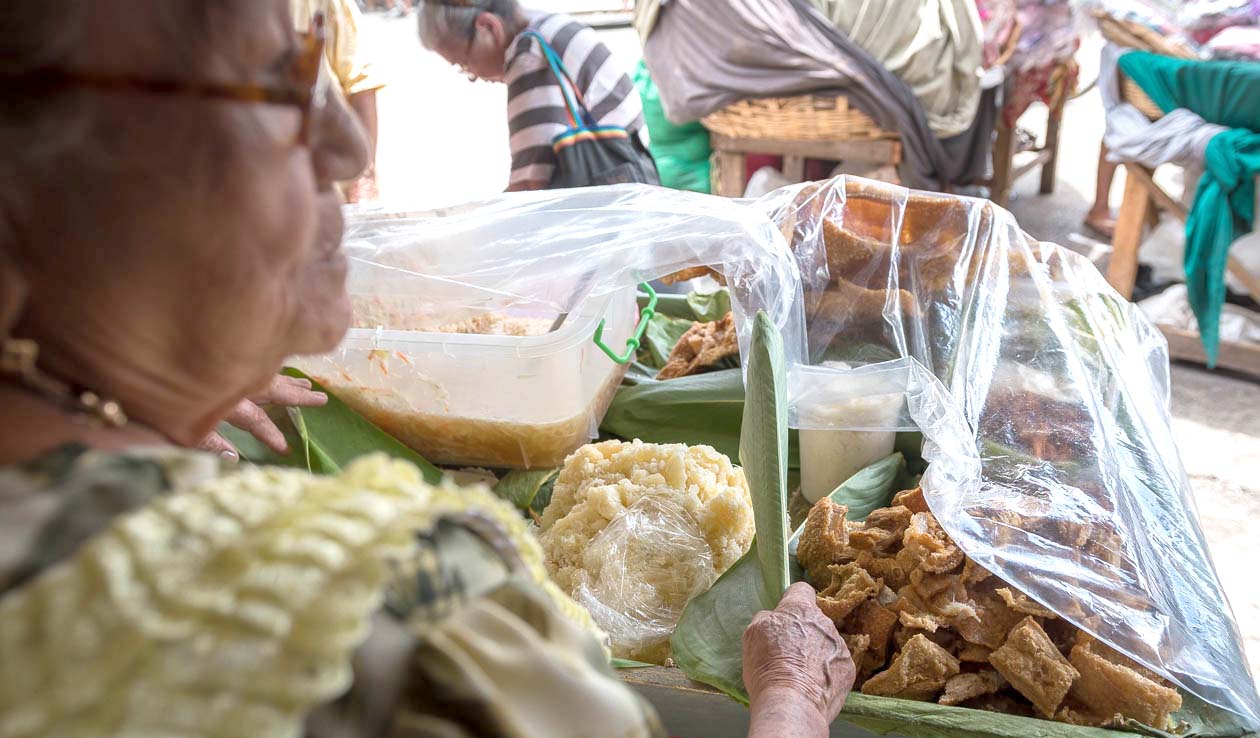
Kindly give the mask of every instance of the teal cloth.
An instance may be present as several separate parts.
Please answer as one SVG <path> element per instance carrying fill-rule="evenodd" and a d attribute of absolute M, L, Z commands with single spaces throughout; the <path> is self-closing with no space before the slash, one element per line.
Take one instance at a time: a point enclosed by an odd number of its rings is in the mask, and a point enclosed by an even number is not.
<path fill-rule="evenodd" d="M 1219 344 L 1219 322 L 1226 293 L 1225 278 L 1229 248 L 1235 240 L 1252 230 L 1255 214 L 1255 178 L 1260 172 L 1260 73 L 1260 64 L 1245 62 L 1206 62 L 1178 59 L 1136 50 L 1121 57 L 1119 64 L 1123 73 L 1135 81 L 1164 112 L 1183 107 L 1214 123 L 1232 128 L 1213 137 L 1206 150 L 1205 173 L 1201 180 L 1186 225 L 1185 273 L 1190 304 L 1196 317 L 1209 366 L 1216 364 Z"/>
<path fill-rule="evenodd" d="M 650 140 L 649 149 L 656 162 L 662 185 L 666 187 L 709 194 L 711 186 L 710 175 L 710 156 L 712 152 L 708 131 L 698 121 L 679 126 L 672 123 L 665 116 L 657 89 L 644 63 L 641 59 L 634 75 L 634 81 L 642 102 Z"/>

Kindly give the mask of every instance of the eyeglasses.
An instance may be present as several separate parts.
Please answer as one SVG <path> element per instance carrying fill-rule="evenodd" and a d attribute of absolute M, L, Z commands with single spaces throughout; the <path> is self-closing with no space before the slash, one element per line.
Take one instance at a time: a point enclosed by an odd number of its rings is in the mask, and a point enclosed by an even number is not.
<path fill-rule="evenodd" d="M 302 123 L 297 143 L 304 146 L 309 144 L 312 119 L 327 106 L 330 81 L 323 60 L 326 41 L 325 19 L 323 13 L 315 13 L 307 32 L 299 34 L 303 46 L 288 73 L 289 80 L 277 85 L 231 84 L 96 74 L 91 72 L 50 69 L 36 72 L 12 82 L 0 83 L 7 87 L 49 89 L 84 87 L 109 90 L 135 91 L 153 94 L 186 96 L 207 99 L 295 106 L 302 112 Z"/>

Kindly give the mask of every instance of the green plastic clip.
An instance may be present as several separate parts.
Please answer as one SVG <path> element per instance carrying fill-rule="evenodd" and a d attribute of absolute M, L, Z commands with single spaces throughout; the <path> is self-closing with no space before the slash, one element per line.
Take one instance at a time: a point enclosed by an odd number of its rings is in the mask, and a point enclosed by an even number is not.
<path fill-rule="evenodd" d="M 602 318 L 596 329 L 594 336 L 594 344 L 617 364 L 624 365 L 629 364 L 634 358 L 651 319 L 655 313 L 655 308 L 658 301 L 657 294 L 648 283 L 643 283 L 639 286 L 649 297 L 648 304 L 642 309 L 640 321 L 633 335 L 626 340 L 626 352 L 620 355 L 615 352 L 602 341 L 602 336 L 606 321 Z"/>

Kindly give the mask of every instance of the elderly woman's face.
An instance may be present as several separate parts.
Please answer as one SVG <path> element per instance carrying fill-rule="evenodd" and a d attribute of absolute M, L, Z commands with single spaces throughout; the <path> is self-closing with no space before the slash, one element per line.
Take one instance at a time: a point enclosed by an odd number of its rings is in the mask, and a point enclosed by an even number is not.
<path fill-rule="evenodd" d="M 29 255 L 34 279 L 26 319 L 42 337 L 83 333 L 104 344 L 121 335 L 158 347 L 175 366 L 153 367 L 153 373 L 183 371 L 224 384 L 224 391 L 247 391 L 266 382 L 288 355 L 329 351 L 349 326 L 350 310 L 345 288 L 346 263 L 339 250 L 343 227 L 335 182 L 354 178 L 366 165 L 367 151 L 362 132 L 335 86 L 325 106 L 312 114 L 306 142 L 299 141 L 303 112 L 289 105 L 205 99 L 184 95 L 95 89 L 79 92 L 91 112 L 86 151 L 69 155 L 31 188 L 58 212 L 40 211 L 34 220 L 42 233 L 30 241 L 72 245 L 74 261 Z M 226 84 L 277 85 L 286 80 L 302 46 L 286 0 L 107 0 L 90 2 L 84 40 L 70 66 L 99 74 Z M 55 352 L 90 364 L 92 347 L 65 345 Z M 79 300 L 89 307 L 75 312 L 61 304 Z M 66 321 L 94 323 L 76 330 L 67 330 Z"/>

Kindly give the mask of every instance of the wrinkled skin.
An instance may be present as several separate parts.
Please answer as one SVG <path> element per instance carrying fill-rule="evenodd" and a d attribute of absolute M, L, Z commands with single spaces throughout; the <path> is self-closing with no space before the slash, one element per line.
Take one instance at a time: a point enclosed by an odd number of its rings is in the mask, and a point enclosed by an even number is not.
<path fill-rule="evenodd" d="M 846 645 L 833 624 L 817 607 L 815 591 L 807 583 L 799 582 L 789 588 L 775 611 L 757 613 L 743 637 L 743 659 L 744 681 L 749 694 L 753 714 L 750 738 L 773 738 L 791 736 L 802 738 L 827 735 L 827 727 L 839 713 L 855 680 L 856 670 Z"/>
<path fill-rule="evenodd" d="M 0 463 L 23 461 L 58 444 L 75 441 L 107 449 L 165 442 L 197 446 L 247 398 L 266 391 L 286 357 L 331 350 L 350 325 L 350 305 L 345 289 L 347 263 L 340 251 L 343 223 L 335 182 L 353 179 L 367 164 L 367 141 L 336 89 L 324 110 L 313 117 L 307 145 L 297 142 L 302 116 L 297 107 L 114 90 L 73 90 L 79 117 L 62 147 L 13 179 L 30 188 L 30 208 L 0 212 L 12 227 L 0 229 L 0 245 L 27 291 L 11 334 L 40 344 L 40 366 L 48 373 L 118 400 L 133 422 L 126 429 L 108 432 L 79 423 L 61 407 L 12 384 L 0 385 L 0 420 L 21 418 L 25 434 L 0 436 Z M 274 84 L 284 79 L 299 41 L 285 0 L 85 0 L 82 36 L 60 67 L 147 78 Z M 22 146 L 21 140 L 0 139 L 0 146 Z M 38 0 L 12 0 L 21 7 Z M 0 160 L 17 161 L 0 150 Z"/>

